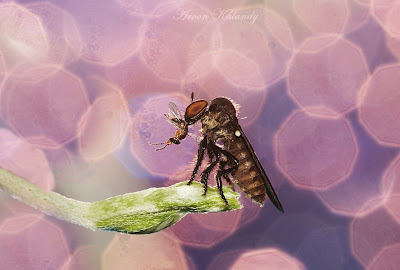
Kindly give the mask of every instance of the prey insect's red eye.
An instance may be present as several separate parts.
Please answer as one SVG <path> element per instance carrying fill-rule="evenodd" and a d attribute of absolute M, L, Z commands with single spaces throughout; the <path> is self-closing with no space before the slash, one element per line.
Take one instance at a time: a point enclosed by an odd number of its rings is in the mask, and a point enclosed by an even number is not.
<path fill-rule="evenodd" d="M 185 116 L 185 120 L 188 124 L 192 124 L 196 122 L 200 117 L 205 110 L 208 104 L 207 101 L 203 100 L 198 100 L 189 105 L 186 109 Z"/>

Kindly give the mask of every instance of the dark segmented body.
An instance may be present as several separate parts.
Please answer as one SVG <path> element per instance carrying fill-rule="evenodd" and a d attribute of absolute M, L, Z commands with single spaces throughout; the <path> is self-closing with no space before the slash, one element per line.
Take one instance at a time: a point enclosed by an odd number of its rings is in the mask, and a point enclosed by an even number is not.
<path fill-rule="evenodd" d="M 227 150 L 235 156 L 239 162 L 239 166 L 237 171 L 233 175 L 234 180 L 238 185 L 250 198 L 259 203 L 262 204 L 264 203 L 266 191 L 264 183 L 258 170 L 255 164 L 244 143 L 240 138 L 236 138 L 231 142 L 227 141 L 224 146 Z"/>
<path fill-rule="evenodd" d="M 211 102 L 210 107 L 201 120 L 203 127 L 203 134 L 209 138 L 214 144 L 220 139 L 224 149 L 231 153 L 237 160 L 239 164 L 237 170 L 231 174 L 235 182 L 251 199 L 262 205 L 265 199 L 265 194 L 267 194 L 273 203 L 282 211 L 284 211 L 276 195 L 268 178 L 245 135 L 239 124 L 236 115 L 236 111 L 232 103 L 227 98 L 217 98 Z"/>

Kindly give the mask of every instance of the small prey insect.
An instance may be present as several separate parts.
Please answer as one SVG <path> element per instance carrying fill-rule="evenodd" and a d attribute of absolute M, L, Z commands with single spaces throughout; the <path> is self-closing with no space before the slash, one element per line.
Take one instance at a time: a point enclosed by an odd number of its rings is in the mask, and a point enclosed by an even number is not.
<path fill-rule="evenodd" d="M 170 101 L 169 106 L 169 115 L 165 115 L 170 123 L 172 123 L 177 129 L 174 137 L 169 138 L 166 142 L 154 144 L 152 145 L 164 145 L 159 150 L 163 149 L 167 146 L 172 144 L 179 144 L 188 134 L 188 126 L 192 125 L 199 121 L 202 123 L 202 138 L 199 143 L 197 161 L 188 184 L 193 182 L 206 153 L 208 155 L 209 161 L 208 167 L 201 173 L 201 181 L 204 185 L 204 195 L 206 194 L 209 175 L 215 167 L 219 167 L 216 174 L 216 182 L 221 197 L 227 205 L 228 203 L 222 191 L 222 177 L 233 189 L 233 185 L 230 175 L 237 185 L 254 201 L 261 205 L 265 202 L 266 193 L 277 209 L 284 213 L 283 208 L 268 178 L 251 145 L 238 122 L 235 108 L 232 102 L 227 98 L 219 97 L 211 101 L 209 106 L 207 100 L 201 100 L 193 101 L 193 92 L 191 98 L 191 104 L 187 107 L 183 118 L 176 105 Z"/>

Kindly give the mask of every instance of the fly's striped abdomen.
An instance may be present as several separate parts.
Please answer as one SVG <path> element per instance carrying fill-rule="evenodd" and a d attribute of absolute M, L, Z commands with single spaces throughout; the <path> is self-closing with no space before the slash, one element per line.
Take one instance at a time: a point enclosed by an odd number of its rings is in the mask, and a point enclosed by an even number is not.
<path fill-rule="evenodd" d="M 236 157 L 239 163 L 238 168 L 233 176 L 234 180 L 243 191 L 253 200 L 263 205 L 265 198 L 266 191 L 264 183 L 259 171 L 251 156 L 242 140 L 236 139 L 234 144 L 228 144 L 227 150 Z"/>

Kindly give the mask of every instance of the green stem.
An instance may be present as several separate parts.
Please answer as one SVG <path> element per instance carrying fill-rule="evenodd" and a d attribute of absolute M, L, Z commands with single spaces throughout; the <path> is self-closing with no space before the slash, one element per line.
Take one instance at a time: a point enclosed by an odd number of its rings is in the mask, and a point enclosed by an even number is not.
<path fill-rule="evenodd" d="M 63 196 L 55 192 L 45 192 L 35 185 L 19 177 L 4 169 L 0 168 L 0 188 L 9 193 L 15 198 L 52 216 L 95 230 L 100 229 L 130 233 L 153 233 L 175 224 L 188 213 L 229 211 L 242 208 L 238 200 L 239 195 L 228 188 L 224 188 L 224 193 L 229 204 L 227 205 L 223 202 L 217 190 L 211 187 L 208 188 L 207 196 L 202 196 L 203 187 L 200 183 L 194 182 L 189 186 L 184 182 L 163 188 L 152 188 L 137 192 L 125 194 L 92 203 L 79 201 Z"/>

